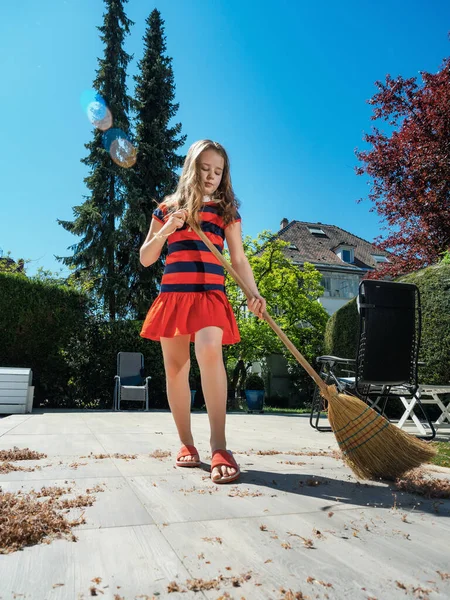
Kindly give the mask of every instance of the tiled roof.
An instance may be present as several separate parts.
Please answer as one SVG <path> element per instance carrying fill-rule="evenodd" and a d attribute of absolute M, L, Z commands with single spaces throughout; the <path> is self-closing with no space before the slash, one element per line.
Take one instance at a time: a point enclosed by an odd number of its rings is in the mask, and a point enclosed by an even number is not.
<path fill-rule="evenodd" d="M 285 241 L 295 245 L 296 249 L 286 247 L 285 254 L 294 261 L 299 263 L 310 262 L 318 266 L 341 267 L 356 267 L 365 270 L 379 268 L 381 264 L 376 262 L 372 255 L 381 255 L 389 257 L 389 253 L 380 249 L 375 245 L 336 226 L 298 221 L 294 220 L 278 232 L 277 236 Z M 343 261 L 332 249 L 336 249 L 341 245 L 353 246 L 354 252 L 354 262 L 350 264 Z M 309 228 L 321 229 L 325 235 L 315 235 L 310 232 Z"/>

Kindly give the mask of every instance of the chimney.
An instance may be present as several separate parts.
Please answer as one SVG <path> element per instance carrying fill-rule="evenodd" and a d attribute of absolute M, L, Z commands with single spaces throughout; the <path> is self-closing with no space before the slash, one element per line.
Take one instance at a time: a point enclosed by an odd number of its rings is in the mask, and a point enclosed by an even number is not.
<path fill-rule="evenodd" d="M 282 229 L 286 227 L 289 223 L 288 219 L 287 218 L 283 218 L 280 224 L 280 229 Z"/>

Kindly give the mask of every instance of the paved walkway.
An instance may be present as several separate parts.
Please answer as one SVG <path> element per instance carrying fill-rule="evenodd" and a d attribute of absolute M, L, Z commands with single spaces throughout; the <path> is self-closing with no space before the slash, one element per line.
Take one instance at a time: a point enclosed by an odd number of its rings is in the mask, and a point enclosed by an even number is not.
<path fill-rule="evenodd" d="M 206 413 L 193 413 L 193 430 L 205 469 L 180 469 L 173 466 L 178 441 L 171 415 L 165 412 L 129 413 L 39 410 L 30 415 L 14 415 L 0 419 L 0 449 L 27 448 L 48 454 L 46 459 L 16 463 L 25 466 L 41 465 L 41 470 L 0 474 L 2 492 L 28 490 L 54 485 L 76 486 L 71 495 L 99 486 L 105 491 L 95 493 L 96 502 L 84 510 L 86 523 L 73 529 L 78 541 L 56 540 L 0 556 L 0 599 L 73 600 L 97 595 L 103 599 L 198 598 L 292 599 L 297 598 L 361 599 L 450 598 L 450 500 L 431 500 L 399 491 L 383 482 L 357 482 L 342 461 L 331 454 L 337 447 L 333 433 L 314 432 L 305 416 L 232 414 L 228 416 L 229 447 L 234 450 L 244 472 L 238 485 L 216 486 L 209 479 L 208 423 Z M 429 466 L 430 476 L 450 479 L 450 470 Z M 88 457 L 92 454 L 138 454 L 136 459 Z M 171 451 L 173 456 L 160 459 L 149 456 L 157 450 Z M 70 515 L 80 515 L 80 509 L 72 509 Z M 256 454 L 273 450 L 281 454 Z"/>

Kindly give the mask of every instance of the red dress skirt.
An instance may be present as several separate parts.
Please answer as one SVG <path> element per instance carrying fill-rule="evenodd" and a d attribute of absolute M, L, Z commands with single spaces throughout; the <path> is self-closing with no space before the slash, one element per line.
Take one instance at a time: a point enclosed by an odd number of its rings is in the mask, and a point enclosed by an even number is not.
<path fill-rule="evenodd" d="M 240 337 L 235 317 L 231 306 L 225 294 L 220 291 L 206 291 L 204 292 L 167 292 L 159 294 L 149 311 L 144 322 L 140 336 L 146 338 L 159 341 L 162 336 L 170 338 L 180 335 L 190 335 L 192 343 L 195 339 L 195 333 L 204 328 L 210 326 L 220 327 L 223 331 L 222 344 L 226 345 L 240 342 Z"/>
<path fill-rule="evenodd" d="M 195 333 L 205 327 L 216 326 L 223 330 L 222 344 L 226 345 L 240 342 L 240 337 L 234 313 L 225 293 L 223 268 L 221 264 L 195 232 L 185 226 L 168 236 L 168 253 L 161 285 L 161 291 L 150 308 L 142 327 L 140 335 L 145 338 L 158 341 L 163 337 L 170 338 L 181 335 L 190 335 L 191 342 L 195 340 Z M 200 215 L 200 224 L 202 229 L 215 246 L 222 252 L 224 244 L 226 226 L 218 212 L 216 202 L 205 202 Z M 163 206 L 153 211 L 153 218 L 164 224 L 166 212 Z M 238 214 L 236 220 L 241 220 Z"/>

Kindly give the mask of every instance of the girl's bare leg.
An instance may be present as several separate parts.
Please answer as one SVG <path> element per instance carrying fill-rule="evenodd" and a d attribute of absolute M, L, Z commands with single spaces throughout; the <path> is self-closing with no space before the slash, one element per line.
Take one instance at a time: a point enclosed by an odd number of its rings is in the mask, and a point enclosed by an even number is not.
<path fill-rule="evenodd" d="M 166 378 L 166 386 L 169 404 L 177 429 L 181 443 L 185 445 L 193 445 L 193 439 L 191 429 L 191 406 L 189 379 L 190 361 L 190 352 L 189 348 L 190 340 L 190 335 L 184 335 L 171 338 L 166 338 L 162 337 L 160 340 L 163 353 Z M 179 460 L 195 461 L 196 457 L 189 455 Z"/>
<path fill-rule="evenodd" d="M 218 449 L 226 449 L 225 425 L 226 419 L 227 381 L 222 352 L 222 344 L 223 330 L 218 327 L 207 327 L 195 333 L 195 347 L 196 357 L 200 368 L 202 388 L 207 408 L 211 431 L 210 443 L 212 452 Z M 216 467 L 211 474 L 213 480 L 236 473 L 236 468 L 221 466 L 220 470 Z"/>

